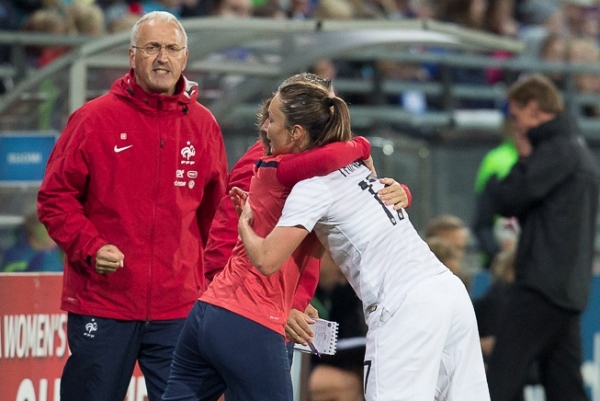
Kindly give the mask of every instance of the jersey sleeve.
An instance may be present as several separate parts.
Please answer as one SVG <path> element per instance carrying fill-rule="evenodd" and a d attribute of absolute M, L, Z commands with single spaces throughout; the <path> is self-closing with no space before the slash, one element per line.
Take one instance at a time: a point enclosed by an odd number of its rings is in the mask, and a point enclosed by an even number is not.
<path fill-rule="evenodd" d="M 326 214 L 333 201 L 333 198 L 326 185 L 317 177 L 304 180 L 295 185 L 285 203 L 282 215 L 276 226 L 287 227 L 301 226 L 311 232 L 318 220 Z"/>
<path fill-rule="evenodd" d="M 370 155 L 370 144 L 366 138 L 358 136 L 347 142 L 336 142 L 330 143 L 324 146 L 284 157 L 279 163 L 277 171 L 277 178 L 281 184 L 289 188 L 293 187 L 297 183 L 302 180 L 316 176 L 321 176 L 326 175 L 359 159 L 367 159 Z"/>

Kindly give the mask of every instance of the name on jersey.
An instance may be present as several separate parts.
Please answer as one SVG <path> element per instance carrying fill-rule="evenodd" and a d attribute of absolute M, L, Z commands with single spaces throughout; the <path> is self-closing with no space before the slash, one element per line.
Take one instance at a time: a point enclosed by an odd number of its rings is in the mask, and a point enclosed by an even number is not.
<path fill-rule="evenodd" d="M 363 165 L 361 162 L 357 161 L 354 162 L 340 169 L 339 170 L 341 174 L 345 177 L 346 177 Z"/>

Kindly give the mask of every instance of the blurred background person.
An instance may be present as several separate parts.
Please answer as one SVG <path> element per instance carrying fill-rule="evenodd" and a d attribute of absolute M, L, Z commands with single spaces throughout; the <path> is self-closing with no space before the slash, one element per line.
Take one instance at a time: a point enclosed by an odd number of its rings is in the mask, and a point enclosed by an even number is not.
<path fill-rule="evenodd" d="M 520 57 L 540 57 L 542 52 L 543 43 L 551 36 L 563 39 L 566 35 L 566 27 L 560 2 L 552 0 L 528 0 L 521 3 L 517 10 L 520 17 L 520 25 L 517 34 L 517 38 L 524 41 L 527 47 Z M 562 62 L 563 58 L 561 55 L 560 59 Z"/>
<path fill-rule="evenodd" d="M 0 269 L 0 272 L 48 271 L 63 271 L 63 254 L 57 245 L 50 237 L 44 226 L 38 219 L 37 212 L 33 212 L 28 214 L 25 218 L 24 224 L 17 229 L 15 244 L 6 251 L 3 258 L 3 264 Z"/>
<path fill-rule="evenodd" d="M 460 254 L 452 243 L 445 238 L 436 236 L 427 237 L 426 241 L 430 249 L 441 262 L 456 275 L 462 279 L 462 274 L 460 265 L 461 263 Z"/>
<path fill-rule="evenodd" d="M 0 25 L 3 30 L 14 31 L 18 30 L 19 26 L 16 9 L 12 0 L 0 0 Z M 0 66 L 10 63 L 10 46 L 3 44 L 0 47 Z M 4 94 L 13 84 L 12 79 L 8 77 L 0 77 L 0 95 Z"/>
<path fill-rule="evenodd" d="M 253 8 L 253 3 L 249 0 L 215 0 L 213 12 L 212 11 L 213 16 L 225 17 L 240 18 L 248 18 L 252 16 Z"/>
<path fill-rule="evenodd" d="M 509 108 L 519 160 L 504 179 L 491 178 L 489 182 L 496 212 L 505 216 L 517 216 L 521 228 L 515 260 L 515 282 L 498 325 L 495 345 L 488 366 L 488 381 L 492 401 L 511 401 L 520 394 L 534 362 L 539 361 L 541 383 L 544 387 L 547 401 L 583 401 L 588 399 L 584 387 L 581 372 L 582 357 L 580 316 L 587 306 L 591 285 L 600 180 L 600 173 L 597 162 L 565 110 L 562 96 L 551 80 L 539 73 L 522 77 L 508 89 Z"/>
<path fill-rule="evenodd" d="M 83 35 L 95 37 L 102 36 L 105 32 L 105 27 L 104 12 L 97 4 L 93 3 L 74 2 L 65 5 L 67 33 L 74 35 Z"/>
<path fill-rule="evenodd" d="M 41 103 L 37 109 L 38 116 L 38 123 L 37 128 L 41 130 L 57 130 L 64 125 L 62 108 L 66 106 L 66 100 L 63 92 L 64 86 L 57 81 L 57 76 L 44 79 L 40 85 L 40 91 L 43 95 Z M 57 9 L 51 8 L 37 10 L 26 18 L 21 29 L 25 32 L 50 34 L 53 35 L 66 35 L 68 29 L 65 17 Z M 28 57 L 28 62 L 30 66 L 36 69 L 41 69 L 54 61 L 67 54 L 70 48 L 66 46 L 54 45 L 47 46 L 27 46 L 25 50 Z"/>
<path fill-rule="evenodd" d="M 569 42 L 568 55 L 568 62 L 579 65 L 600 66 L 600 48 L 597 42 L 593 38 L 587 38 L 575 38 Z M 577 92 L 590 95 L 600 95 L 600 76 L 596 73 L 585 73 L 584 72 L 574 74 L 574 85 Z M 597 98 L 580 104 L 576 111 L 587 117 L 600 117 L 600 102 Z"/>
<path fill-rule="evenodd" d="M 504 119 L 500 132 L 502 140 L 500 144 L 489 151 L 485 154 L 478 168 L 475 183 L 476 207 L 473 225 L 473 229 L 479 249 L 482 254 L 482 264 L 485 268 L 489 268 L 494 258 L 502 250 L 501 245 L 496 235 L 496 226 L 500 216 L 495 211 L 493 205 L 493 199 L 487 186 L 488 181 L 491 177 L 495 177 L 499 180 L 503 179 L 509 172 L 518 159 L 518 155 L 514 141 L 514 136 L 511 130 L 509 117 Z"/>
<path fill-rule="evenodd" d="M 330 255 L 326 252 L 322 259 L 318 286 L 311 304 L 317 309 L 320 318 L 338 322 L 338 348 L 335 355 L 321 355 L 321 358 L 311 355 L 311 361 L 312 369 L 308 378 L 309 397 L 311 401 L 363 401 L 363 367 L 365 351 L 365 338 L 367 330 L 361 303 L 338 266 L 332 260 Z"/>
<path fill-rule="evenodd" d="M 67 24 L 65 18 L 58 10 L 52 9 L 41 9 L 32 13 L 25 19 L 21 28 L 22 32 L 39 33 L 57 35 L 63 35 L 67 34 Z M 29 46 L 25 49 L 28 56 L 30 66 L 34 68 L 41 68 L 70 51 L 68 47 L 58 46 Z"/>
<path fill-rule="evenodd" d="M 427 241 L 434 237 L 444 238 L 455 250 L 458 266 L 461 271 L 470 237 L 470 230 L 463 220 L 456 216 L 451 214 L 444 214 L 433 218 L 426 225 L 424 236 L 426 241 Z"/>
<path fill-rule="evenodd" d="M 478 324 L 484 358 L 486 364 L 492 353 L 496 339 L 496 334 L 498 330 L 498 325 L 501 320 L 501 316 L 504 312 L 508 297 L 508 292 L 512 288 L 515 278 L 514 267 L 515 249 L 502 251 L 495 256 L 490 268 L 492 275 L 491 285 L 485 293 L 480 297 L 476 298 L 473 302 Z"/>

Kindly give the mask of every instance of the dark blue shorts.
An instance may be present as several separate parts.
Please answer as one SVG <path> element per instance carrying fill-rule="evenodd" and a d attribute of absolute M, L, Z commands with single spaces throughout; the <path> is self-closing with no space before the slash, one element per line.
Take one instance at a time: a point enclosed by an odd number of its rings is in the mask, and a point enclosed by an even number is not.
<path fill-rule="evenodd" d="M 198 301 L 190 313 L 175 350 L 171 372 L 163 400 L 168 401 L 178 400 L 215 401 L 227 389 L 227 401 L 292 401 L 293 397 L 290 373 L 290 365 L 283 336 L 253 321 L 222 308 Z"/>
<path fill-rule="evenodd" d="M 91 401 L 124 400 L 132 377 L 137 360 L 144 375 L 149 401 L 160 401 L 169 375 L 173 351 L 186 319 L 179 319 L 164 321 L 124 321 L 100 318 L 69 313 L 67 326 L 69 347 L 72 353 L 69 357 L 64 368 L 61 383 L 61 401 Z"/>

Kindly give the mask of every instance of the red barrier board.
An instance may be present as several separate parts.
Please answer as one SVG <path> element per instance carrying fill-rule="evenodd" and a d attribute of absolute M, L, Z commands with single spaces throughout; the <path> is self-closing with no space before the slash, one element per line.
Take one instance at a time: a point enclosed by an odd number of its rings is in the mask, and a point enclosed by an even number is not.
<path fill-rule="evenodd" d="M 67 313 L 60 309 L 62 273 L 41 273 L 37 274 L 17 273 L 0 273 L 0 397 L 2 401 L 60 401 L 60 379 L 63 367 L 69 354 L 66 329 Z M 146 401 L 146 390 L 141 371 L 136 367 L 125 401 Z"/>

